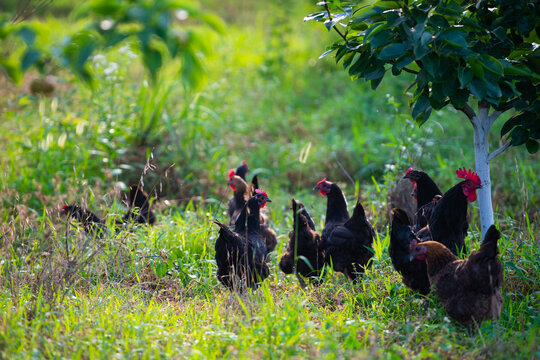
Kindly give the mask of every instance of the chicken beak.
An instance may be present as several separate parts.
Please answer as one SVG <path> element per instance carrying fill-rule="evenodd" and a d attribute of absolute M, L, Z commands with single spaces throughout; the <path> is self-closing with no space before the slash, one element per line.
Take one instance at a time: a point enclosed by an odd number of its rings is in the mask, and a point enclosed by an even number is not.
<path fill-rule="evenodd" d="M 266 202 L 272 202 L 272 201 L 269 197 L 268 199 L 267 197 Z"/>
<path fill-rule="evenodd" d="M 411 254 L 409 254 L 409 261 L 412 262 L 415 258 L 415 256 Z"/>
<path fill-rule="evenodd" d="M 320 190 L 320 189 L 319 185 L 317 185 L 312 189 L 315 190 Z"/>

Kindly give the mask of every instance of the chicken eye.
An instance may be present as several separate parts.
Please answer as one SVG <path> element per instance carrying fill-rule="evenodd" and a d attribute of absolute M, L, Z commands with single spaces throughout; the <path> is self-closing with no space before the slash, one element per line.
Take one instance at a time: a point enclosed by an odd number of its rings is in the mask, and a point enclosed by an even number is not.
<path fill-rule="evenodd" d="M 421 251 L 421 247 L 419 246 L 418 245 L 415 249 L 415 251 Z"/>

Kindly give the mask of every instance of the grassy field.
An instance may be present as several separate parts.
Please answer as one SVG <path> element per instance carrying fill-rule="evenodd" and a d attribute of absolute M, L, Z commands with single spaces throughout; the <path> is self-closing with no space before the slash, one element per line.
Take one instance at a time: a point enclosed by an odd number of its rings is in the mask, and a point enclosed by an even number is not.
<path fill-rule="evenodd" d="M 58 71 L 58 88 L 54 97 L 34 97 L 28 93 L 28 84 L 36 74 L 28 74 L 19 87 L 0 77 L 0 116 L 4 130 L 0 136 L 1 247 L 0 252 L 0 354 L 5 359 L 34 358 L 114 359 L 129 358 L 469 358 L 540 358 L 539 157 L 513 147 L 492 163 L 493 194 L 497 223 L 503 234 L 499 247 L 505 268 L 504 309 L 499 320 L 485 322 L 469 336 L 466 329 L 449 320 L 433 294 L 426 313 L 421 298 L 403 286 L 388 257 L 388 213 L 405 187 L 400 178 L 410 165 L 430 172 L 443 190 L 458 182 L 454 171 L 461 166 L 474 168 L 472 130 L 464 115 L 451 109 L 435 112 L 429 122 L 419 129 L 410 119 L 406 79 L 387 78 L 375 92 L 366 84 L 351 81 L 330 59 L 317 60 L 331 38 L 320 24 L 303 24 L 302 16 L 317 10 L 310 1 L 261 3 L 244 0 L 222 2 L 207 0 L 202 5 L 213 9 L 228 22 L 226 33 L 215 39 L 213 53 L 207 62 L 208 79 L 204 88 L 197 93 L 183 89 L 173 64 L 165 68 L 158 89 L 149 88 L 140 61 L 130 46 L 122 46 L 94 58 L 91 66 L 98 80 L 93 92 L 66 71 Z M 341 184 L 351 204 L 359 194 L 377 233 L 375 262 L 361 282 L 352 285 L 342 274 L 329 273 L 321 286 L 301 289 L 296 279 L 282 275 L 277 265 L 292 225 L 290 197 L 301 199 L 322 229 L 326 202 L 312 187 L 324 177 Z M 279 244 L 271 256 L 271 274 L 260 289 L 246 294 L 229 293 L 215 278 L 214 245 L 218 230 L 210 219 L 226 220 L 227 172 L 246 160 L 273 201 L 269 206 L 271 226 L 279 234 Z M 58 214 L 62 204 L 78 202 L 111 219 L 127 209 L 122 202 L 123 189 L 143 177 L 145 190 L 157 192 L 158 225 L 137 227 L 93 239 Z M 84 22 L 50 17 L 44 19 L 45 42 L 84 26 Z M 477 203 L 470 204 L 471 225 L 467 242 L 470 248 L 478 248 L 480 242 Z M 495 149 L 502 120 L 497 121 L 491 140 Z"/>

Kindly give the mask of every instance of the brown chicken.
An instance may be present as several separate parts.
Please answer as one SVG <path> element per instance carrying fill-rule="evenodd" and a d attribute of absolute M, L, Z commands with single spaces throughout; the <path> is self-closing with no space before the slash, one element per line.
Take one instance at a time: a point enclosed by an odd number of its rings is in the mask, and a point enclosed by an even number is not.
<path fill-rule="evenodd" d="M 503 302 L 501 291 L 503 280 L 503 267 L 498 255 L 497 241 L 501 237 L 499 232 L 493 224 L 488 230 L 479 249 L 472 252 L 466 260 L 460 260 L 447 248 L 439 242 L 432 241 L 420 242 L 412 240 L 410 246 L 410 254 L 419 260 L 426 262 L 429 280 L 449 316 L 458 322 L 470 328 L 474 322 L 480 323 L 484 320 L 495 318 L 501 313 Z"/>
<path fill-rule="evenodd" d="M 320 276 L 321 271 L 324 266 L 324 256 L 322 250 L 322 242 L 319 234 L 315 231 L 315 227 L 313 222 L 302 203 L 292 198 L 293 229 L 289 234 L 289 242 L 286 251 L 280 260 L 279 265 L 280 269 L 286 274 L 290 274 L 295 273 L 302 287 L 306 287 L 303 277 L 310 278 L 315 278 Z"/>

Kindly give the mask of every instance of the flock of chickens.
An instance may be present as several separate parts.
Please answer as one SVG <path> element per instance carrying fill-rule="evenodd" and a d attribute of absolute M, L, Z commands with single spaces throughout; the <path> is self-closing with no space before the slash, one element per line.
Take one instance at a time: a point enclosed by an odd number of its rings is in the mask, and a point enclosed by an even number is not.
<path fill-rule="evenodd" d="M 401 274 L 404 285 L 426 296 L 433 289 L 450 317 L 468 327 L 483 320 L 497 317 L 501 313 L 503 301 L 501 293 L 503 269 L 498 253 L 497 242 L 501 235 L 493 224 L 487 232 L 480 248 L 472 253 L 463 261 L 457 255 L 467 254 L 464 239 L 468 231 L 467 212 L 468 202 L 476 201 L 476 190 L 481 187 L 480 177 L 470 170 L 458 169 L 455 174 L 463 180 L 443 194 L 433 180 L 423 171 L 409 169 L 404 177 L 414 183 L 413 195 L 417 202 L 415 221 L 411 222 L 407 213 L 401 209 L 392 209 L 389 254 L 394 268 Z M 301 286 L 306 286 L 305 279 L 317 285 L 324 275 L 324 267 L 330 267 L 356 282 L 371 264 L 374 253 L 372 245 L 375 233 L 358 199 L 351 217 L 343 190 L 336 184 L 323 178 L 314 188 L 328 199 L 324 229 L 318 234 L 313 220 L 300 200 L 292 199 L 293 223 L 286 251 L 281 257 L 278 267 L 286 274 L 295 274 Z M 248 185 L 246 178 L 249 166 L 245 162 L 229 174 L 228 186 L 233 190 L 233 196 L 229 201 L 229 225 L 214 221 L 219 227 L 219 234 L 215 244 L 215 254 L 218 280 L 230 290 L 243 291 L 246 287 L 256 288 L 269 276 L 268 255 L 277 245 L 277 235 L 269 226 L 264 207 L 271 201 L 266 192 L 259 188 L 257 174 Z M 130 187 L 128 212 L 113 224 L 117 230 L 132 222 L 154 224 L 155 216 L 150 206 L 149 197 L 140 186 L 135 185 Z M 95 234 L 106 229 L 106 221 L 84 208 L 76 205 L 64 205 L 62 212 L 82 224 L 86 232 Z"/>

